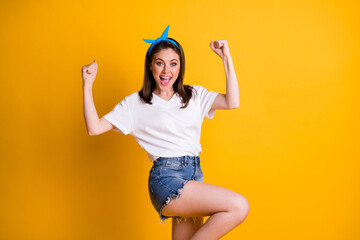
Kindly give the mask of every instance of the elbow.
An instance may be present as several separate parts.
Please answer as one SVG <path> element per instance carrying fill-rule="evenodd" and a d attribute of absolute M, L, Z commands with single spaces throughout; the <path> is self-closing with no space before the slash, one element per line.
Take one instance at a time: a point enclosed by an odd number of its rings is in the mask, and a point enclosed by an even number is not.
<path fill-rule="evenodd" d="M 92 131 L 88 131 L 88 135 L 90 136 L 94 136 L 98 135 L 96 132 Z"/>
<path fill-rule="evenodd" d="M 239 108 L 240 104 L 241 103 L 237 103 L 229 105 L 229 107 L 227 108 L 231 109 L 235 109 Z"/>
<path fill-rule="evenodd" d="M 240 104 L 240 100 L 238 97 L 238 99 L 234 98 L 236 99 L 227 99 L 226 103 L 227 107 L 227 109 L 234 109 L 239 108 Z"/>

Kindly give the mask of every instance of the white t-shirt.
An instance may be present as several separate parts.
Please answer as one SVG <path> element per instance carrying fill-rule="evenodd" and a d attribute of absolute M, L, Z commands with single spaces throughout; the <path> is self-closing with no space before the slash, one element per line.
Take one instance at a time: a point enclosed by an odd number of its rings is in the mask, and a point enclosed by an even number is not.
<path fill-rule="evenodd" d="M 210 91 L 201 86 L 195 85 L 191 85 L 196 89 L 197 95 L 194 91 L 187 107 L 181 109 L 182 104 L 181 99 L 176 92 L 168 102 L 153 93 L 152 104 L 142 102 L 137 92 L 126 97 L 113 108 L 111 112 L 103 116 L 107 120 L 116 127 L 112 130 L 128 135 L 132 135 L 139 144 L 148 154 L 150 162 L 160 157 L 175 157 L 187 155 L 199 155 L 202 150 L 200 142 L 201 126 L 204 118 L 213 119 L 216 110 L 210 110 L 218 92 Z"/>

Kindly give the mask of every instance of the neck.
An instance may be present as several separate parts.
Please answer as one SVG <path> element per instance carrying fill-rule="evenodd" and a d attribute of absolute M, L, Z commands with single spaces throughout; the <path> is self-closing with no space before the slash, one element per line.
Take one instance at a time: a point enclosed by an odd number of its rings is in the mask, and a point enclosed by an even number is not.
<path fill-rule="evenodd" d="M 173 88 L 171 88 L 169 89 L 164 91 L 164 90 L 159 89 L 155 89 L 153 92 L 158 95 L 167 96 L 174 94 L 174 92 L 175 92 Z"/>

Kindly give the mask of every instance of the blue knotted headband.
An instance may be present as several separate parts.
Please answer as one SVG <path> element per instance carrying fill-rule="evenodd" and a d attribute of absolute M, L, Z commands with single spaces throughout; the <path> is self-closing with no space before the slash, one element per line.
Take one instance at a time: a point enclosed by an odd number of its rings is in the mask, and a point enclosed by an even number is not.
<path fill-rule="evenodd" d="M 168 36 L 169 25 L 170 26 L 169 24 L 161 36 L 155 40 L 149 39 L 143 39 L 144 41 L 148 43 L 152 43 L 152 44 L 149 49 L 148 51 L 148 55 L 149 55 L 152 49 L 155 45 L 161 41 L 168 41 L 172 43 L 180 49 L 178 45 L 175 41 L 172 40 L 167 38 Z"/>

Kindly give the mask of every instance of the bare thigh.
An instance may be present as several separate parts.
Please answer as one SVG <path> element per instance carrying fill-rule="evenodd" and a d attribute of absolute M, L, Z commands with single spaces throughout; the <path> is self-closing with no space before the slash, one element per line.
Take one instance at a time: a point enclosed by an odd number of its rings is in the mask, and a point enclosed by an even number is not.
<path fill-rule="evenodd" d="M 169 204 L 164 207 L 162 214 L 166 216 L 182 216 L 186 217 L 209 216 L 217 212 L 231 211 L 234 210 L 248 209 L 249 207 L 247 199 L 243 196 L 238 193 L 222 187 L 199 181 L 188 181 L 185 185 L 180 197 L 172 199 Z"/>

